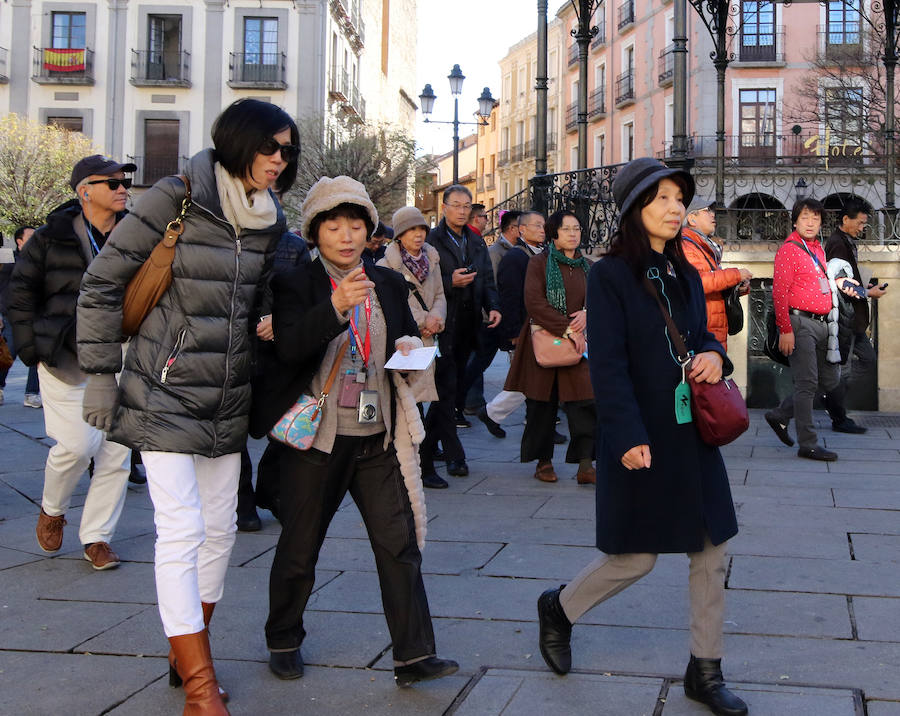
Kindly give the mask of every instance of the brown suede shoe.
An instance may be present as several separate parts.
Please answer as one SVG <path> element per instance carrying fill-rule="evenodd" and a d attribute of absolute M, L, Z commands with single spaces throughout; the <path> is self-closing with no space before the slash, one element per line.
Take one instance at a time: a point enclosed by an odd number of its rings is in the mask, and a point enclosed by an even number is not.
<path fill-rule="evenodd" d="M 110 547 L 108 543 L 100 541 L 86 545 L 84 549 L 84 559 L 91 562 L 94 570 L 102 570 L 111 569 L 119 566 L 120 562 L 118 556 Z"/>
<path fill-rule="evenodd" d="M 588 470 L 579 470 L 576 475 L 577 484 L 583 485 L 596 483 L 596 470 L 592 468 Z"/>
<path fill-rule="evenodd" d="M 41 509 L 36 529 L 36 536 L 39 546 L 44 552 L 52 554 L 58 551 L 62 545 L 63 537 L 63 528 L 67 523 L 63 515 L 57 516 L 52 516 L 48 515 Z"/>
<path fill-rule="evenodd" d="M 557 482 L 558 478 L 551 463 L 541 463 L 539 462 L 534 475 L 535 479 L 545 482 L 552 483 Z"/>

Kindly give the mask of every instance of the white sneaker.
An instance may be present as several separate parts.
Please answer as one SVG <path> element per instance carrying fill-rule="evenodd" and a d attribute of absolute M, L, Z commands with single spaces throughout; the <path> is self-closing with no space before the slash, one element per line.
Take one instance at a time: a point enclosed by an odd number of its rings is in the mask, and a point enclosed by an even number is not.
<path fill-rule="evenodd" d="M 23 403 L 24 406 L 38 409 L 42 408 L 42 400 L 40 395 L 35 393 L 30 393 L 25 395 Z"/>
<path fill-rule="evenodd" d="M 0 389 L 0 404 L 1 406 L 4 402 L 4 394 L 3 389 Z"/>

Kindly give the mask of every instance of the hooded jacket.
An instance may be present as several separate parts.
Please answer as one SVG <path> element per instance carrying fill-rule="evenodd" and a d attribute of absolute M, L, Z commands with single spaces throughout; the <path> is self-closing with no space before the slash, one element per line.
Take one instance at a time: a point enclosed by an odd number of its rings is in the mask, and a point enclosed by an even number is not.
<path fill-rule="evenodd" d="M 250 381 L 252 357 L 251 326 L 255 327 L 260 289 L 267 277 L 277 243 L 285 230 L 285 219 L 278 203 L 276 223 L 262 230 L 243 229 L 238 237 L 223 215 L 214 174 L 212 149 L 195 154 L 184 171 L 191 181 L 193 203 L 187 212 L 172 267 L 173 283 L 143 322 L 128 351 L 120 379 L 120 405 L 109 438 L 139 450 L 161 451 L 217 457 L 240 451 L 245 445 L 251 399 Z M 78 347 L 81 366 L 86 373 L 114 373 L 120 369 L 122 300 L 125 287 L 159 241 L 167 224 L 178 215 L 185 190 L 181 180 L 166 176 L 143 195 L 132 212 L 117 226 L 85 275 L 78 307 Z"/>

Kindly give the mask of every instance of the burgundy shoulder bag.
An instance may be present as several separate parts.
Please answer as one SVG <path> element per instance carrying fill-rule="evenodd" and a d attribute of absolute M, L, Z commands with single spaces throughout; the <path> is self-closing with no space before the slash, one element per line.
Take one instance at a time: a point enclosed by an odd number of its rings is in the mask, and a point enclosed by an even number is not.
<path fill-rule="evenodd" d="M 746 403 L 737 386 L 731 379 L 725 378 L 716 383 L 698 382 L 687 377 L 691 395 L 691 413 L 701 438 L 706 443 L 713 446 L 721 446 L 732 442 L 749 428 L 749 416 Z M 642 281 L 646 289 L 657 302 L 666 324 L 673 345 L 678 354 L 678 362 L 685 366 L 686 374 L 690 369 L 690 364 L 692 360 L 682 337 L 670 314 L 660 299 L 656 288 L 650 280 L 645 276 Z"/>

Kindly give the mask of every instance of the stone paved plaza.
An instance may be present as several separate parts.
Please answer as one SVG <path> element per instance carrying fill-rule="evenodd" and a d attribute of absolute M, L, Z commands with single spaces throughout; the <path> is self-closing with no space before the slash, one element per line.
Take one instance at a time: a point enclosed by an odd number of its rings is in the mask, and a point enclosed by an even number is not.
<path fill-rule="evenodd" d="M 544 589 L 567 581 L 595 555 L 593 487 L 575 485 L 575 467 L 556 462 L 561 481 L 551 485 L 532 480 L 533 467 L 517 461 L 523 414 L 518 413 L 505 440 L 493 439 L 479 422 L 463 434 L 472 475 L 451 479 L 449 491 L 427 491 L 429 530 L 423 565 L 440 655 L 460 661 L 459 674 L 402 691 L 393 686 L 388 632 L 383 619 L 373 560 L 358 512 L 349 500 L 336 515 L 324 547 L 306 621 L 309 635 L 302 648 L 308 670 L 300 681 L 282 682 L 268 673 L 264 640 L 268 574 L 279 526 L 264 510 L 262 533 L 238 534 L 224 596 L 211 627 L 218 676 L 231 694 L 232 715 L 303 714 L 406 714 L 684 716 L 709 712 L 684 698 L 680 680 L 688 657 L 687 560 L 683 555 L 665 555 L 647 578 L 587 614 L 573 629 L 574 671 L 564 678 L 548 672 L 538 652 L 535 601 Z M 800 460 L 778 441 L 755 410 L 749 433 L 724 450 L 742 531 L 730 546 L 724 675 L 757 716 L 900 716 L 900 417 L 881 413 L 855 416 L 870 429 L 866 436 L 837 435 L 821 421 L 823 443 L 841 454 L 833 465 Z M 41 412 L 21 406 L 25 372 L 18 363 L 10 376 L 0 416 L 0 714 L 134 715 L 181 714 L 182 691 L 168 688 L 165 640 L 155 604 L 152 507 L 145 487 L 130 487 L 114 545 L 124 562 L 119 569 L 96 573 L 82 557 L 77 532 L 87 477 L 81 483 L 69 514 L 63 550 L 52 558 L 39 551 L 34 534 L 48 445 Z M 507 358 L 500 356 L 486 376 L 490 396 L 503 380 Z"/>

